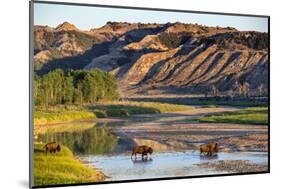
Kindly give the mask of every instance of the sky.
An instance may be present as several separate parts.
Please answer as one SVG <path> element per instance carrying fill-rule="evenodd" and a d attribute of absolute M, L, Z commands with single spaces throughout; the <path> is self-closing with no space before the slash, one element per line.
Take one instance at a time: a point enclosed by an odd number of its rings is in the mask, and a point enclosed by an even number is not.
<path fill-rule="evenodd" d="M 38 3 L 34 3 L 34 25 L 47 25 L 51 27 L 55 27 L 65 21 L 74 24 L 78 28 L 82 30 L 89 30 L 92 28 L 97 28 L 103 26 L 107 21 L 128 22 L 133 23 L 137 22 L 146 23 L 165 23 L 169 22 L 196 23 L 209 26 L 234 27 L 239 30 L 244 31 L 253 31 L 268 32 L 268 19 L 263 17 L 236 16 L 208 14 L 173 12 L 156 11 L 148 10 L 125 9 L 117 8 L 107 8 L 83 6 L 65 5 Z"/>

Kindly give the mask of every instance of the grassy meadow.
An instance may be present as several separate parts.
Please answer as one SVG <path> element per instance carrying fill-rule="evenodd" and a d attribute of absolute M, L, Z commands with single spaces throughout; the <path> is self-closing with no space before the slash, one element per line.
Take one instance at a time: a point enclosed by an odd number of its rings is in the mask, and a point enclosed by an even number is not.
<path fill-rule="evenodd" d="M 247 124 L 262 124 L 267 125 L 268 123 L 268 108 L 266 107 L 251 107 L 239 111 L 233 112 L 226 112 L 217 114 L 209 115 L 204 116 L 200 118 L 199 119 L 200 122 L 215 123 L 228 123 Z"/>
<path fill-rule="evenodd" d="M 44 144 L 35 143 L 34 148 L 34 182 L 35 186 L 51 185 L 62 184 L 67 184 L 84 183 L 101 181 L 105 179 L 105 175 L 98 171 L 81 163 L 80 161 L 75 158 L 70 150 L 63 145 L 60 153 L 50 153 L 46 154 L 44 150 Z"/>

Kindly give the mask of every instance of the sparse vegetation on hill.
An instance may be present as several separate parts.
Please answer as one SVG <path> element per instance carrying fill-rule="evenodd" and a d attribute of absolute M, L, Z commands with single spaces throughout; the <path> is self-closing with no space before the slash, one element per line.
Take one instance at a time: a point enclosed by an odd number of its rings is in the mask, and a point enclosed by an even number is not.
<path fill-rule="evenodd" d="M 167 47 L 171 49 L 173 49 L 178 47 L 182 44 L 188 39 L 191 34 L 182 32 L 183 33 L 175 33 L 162 32 L 159 36 L 159 40 Z"/>

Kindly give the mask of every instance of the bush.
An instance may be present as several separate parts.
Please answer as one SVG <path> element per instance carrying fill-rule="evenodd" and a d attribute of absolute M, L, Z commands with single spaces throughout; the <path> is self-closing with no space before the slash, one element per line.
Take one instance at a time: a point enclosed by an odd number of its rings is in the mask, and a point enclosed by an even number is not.
<path fill-rule="evenodd" d="M 171 49 L 179 47 L 179 46 L 187 40 L 189 35 L 186 33 L 172 33 L 162 32 L 159 36 L 159 38 L 160 42 L 166 46 L 167 47 Z"/>

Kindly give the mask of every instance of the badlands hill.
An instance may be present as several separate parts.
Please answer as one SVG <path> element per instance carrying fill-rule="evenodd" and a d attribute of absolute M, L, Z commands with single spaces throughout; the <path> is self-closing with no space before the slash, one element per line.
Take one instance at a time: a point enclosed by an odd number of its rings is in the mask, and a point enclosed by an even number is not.
<path fill-rule="evenodd" d="M 44 74 L 57 68 L 68 69 L 85 69 L 89 70 L 97 68 L 110 72 L 118 78 L 120 89 L 125 95 L 136 94 L 144 94 L 148 91 L 157 91 L 160 93 L 175 93 L 182 91 L 192 93 L 199 93 L 207 90 L 213 85 L 221 91 L 227 91 L 232 88 L 236 81 L 242 84 L 248 81 L 251 90 L 255 90 L 262 85 L 268 89 L 268 34 L 252 31 L 238 31 L 237 29 L 229 27 L 211 27 L 194 24 L 174 23 L 159 24 L 151 23 L 147 24 L 137 23 L 108 22 L 104 26 L 86 31 L 80 30 L 72 24 L 65 22 L 54 28 L 43 26 L 34 26 L 34 43 L 35 49 L 34 53 L 35 69 L 38 74 Z"/>

